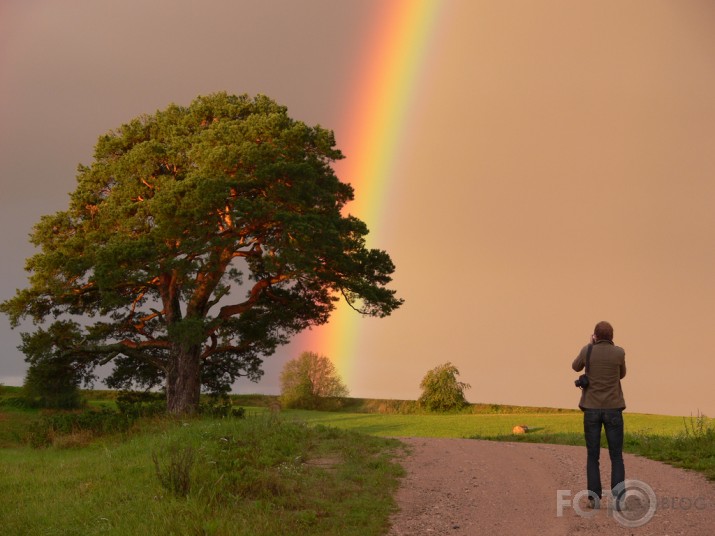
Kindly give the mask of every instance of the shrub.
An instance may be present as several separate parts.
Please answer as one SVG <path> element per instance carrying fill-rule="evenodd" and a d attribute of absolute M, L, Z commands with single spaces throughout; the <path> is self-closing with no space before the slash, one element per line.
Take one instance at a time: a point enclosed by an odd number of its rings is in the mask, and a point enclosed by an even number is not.
<path fill-rule="evenodd" d="M 337 409 L 341 406 L 342 398 L 347 396 L 349 392 L 337 373 L 333 364 L 327 357 L 311 352 L 304 352 L 297 358 L 286 363 L 281 374 L 281 403 L 288 408 L 315 409 Z"/>
<path fill-rule="evenodd" d="M 33 401 L 24 396 L 14 396 L 10 397 L 4 398 L 0 401 L 0 406 L 11 407 L 21 409 L 29 409 L 37 407 Z"/>
<path fill-rule="evenodd" d="M 463 382 L 459 382 L 456 378 L 459 374 L 458 369 L 451 363 L 447 362 L 427 372 L 420 385 L 423 391 L 418 401 L 421 407 L 430 411 L 448 411 L 462 408 L 468 404 L 464 395 L 464 390 L 470 388 L 469 384 Z"/>
<path fill-rule="evenodd" d="M 375 399 L 350 399 L 351 411 L 368 413 L 391 414 L 413 414 L 421 412 L 419 405 L 416 401 L 410 400 Z"/>
<path fill-rule="evenodd" d="M 79 391 L 77 378 L 72 368 L 61 362 L 46 361 L 41 363 L 33 364 L 28 368 L 24 382 L 24 395 L 30 407 L 62 409 L 79 409 L 82 405 L 82 400 Z"/>
<path fill-rule="evenodd" d="M 162 393 L 143 391 L 121 391 L 116 398 L 116 403 L 120 412 L 135 419 L 141 417 L 145 417 L 165 413 L 166 411 L 166 401 L 165 397 Z"/>
<path fill-rule="evenodd" d="M 224 418 L 232 417 L 239 418 L 243 418 L 245 415 L 245 411 L 242 407 L 234 409 L 231 400 L 229 396 L 210 396 L 205 403 L 200 403 L 198 410 L 199 414 L 213 417 Z"/>
<path fill-rule="evenodd" d="M 35 407 L 62 409 L 77 409 L 83 405 L 78 391 L 80 383 L 90 385 L 95 378 L 92 372 L 92 366 L 68 352 L 67 349 L 77 345 L 79 337 L 79 325 L 74 322 L 57 321 L 46 330 L 40 329 L 34 333 L 21 333 L 22 343 L 20 349 L 26 355 L 25 360 L 29 365 L 24 382 L 24 394 Z"/>
<path fill-rule="evenodd" d="M 134 418 L 116 411 L 105 409 L 98 411 L 87 411 L 80 413 L 58 413 L 44 416 L 30 425 L 28 433 L 27 440 L 33 447 L 44 447 L 56 444 L 57 439 L 63 436 L 80 434 L 85 438 L 116 433 L 126 432 L 134 422 Z"/>

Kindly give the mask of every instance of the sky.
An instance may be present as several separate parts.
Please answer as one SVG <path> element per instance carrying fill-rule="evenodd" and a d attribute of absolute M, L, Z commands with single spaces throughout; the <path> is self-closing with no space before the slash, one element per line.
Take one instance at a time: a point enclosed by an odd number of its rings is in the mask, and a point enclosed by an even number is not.
<path fill-rule="evenodd" d="M 137 116 L 217 91 L 267 95 L 285 105 L 293 118 L 332 129 L 346 158 L 335 170 L 355 187 L 356 202 L 348 209 L 371 227 L 370 246 L 387 250 L 397 266 L 392 286 L 406 304 L 385 320 L 350 316 L 341 308 L 334 322 L 302 335 L 265 360 L 261 383 L 239 382 L 237 392 L 278 393 L 282 364 L 306 350 L 329 355 L 355 397 L 415 399 L 423 376 L 430 369 L 449 360 L 457 366 L 471 402 L 576 408 L 579 398 L 570 364 L 601 319 L 613 323 L 616 343 L 625 348 L 628 373 L 622 383 L 629 412 L 715 416 L 711 379 L 715 374 L 711 337 L 715 320 L 715 74 L 715 6 L 707 0 L 566 1 L 270 0 L 266 1 L 0 0 L 0 301 L 27 284 L 23 261 L 34 252 L 27 237 L 40 216 L 66 209 L 78 163 L 89 164 L 97 137 Z M 422 10 L 430 19 L 392 65 L 394 80 L 370 86 L 381 60 L 392 57 L 390 8 L 396 13 Z M 19 332 L 0 317 L 0 383 L 20 384 L 25 371 Z M 377 121 L 370 136 L 360 129 L 361 114 L 382 93 L 392 93 L 400 114 L 373 109 L 394 131 L 393 143 L 384 141 Z M 359 167 L 381 148 L 389 152 L 379 171 Z"/>

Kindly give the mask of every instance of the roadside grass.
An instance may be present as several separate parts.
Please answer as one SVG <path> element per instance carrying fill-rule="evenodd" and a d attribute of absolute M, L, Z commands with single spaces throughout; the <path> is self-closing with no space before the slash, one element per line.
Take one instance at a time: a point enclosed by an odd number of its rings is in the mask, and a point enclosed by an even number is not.
<path fill-rule="evenodd" d="M 583 418 L 580 411 L 571 413 L 459 414 L 432 415 L 428 414 L 376 414 L 330 413 L 301 410 L 287 410 L 282 414 L 305 422 L 330 426 L 378 436 L 397 437 L 451 437 L 516 442 L 544 443 L 585 446 L 583 435 Z M 624 413 L 625 434 L 624 441 L 624 451 L 676 466 L 701 472 L 710 479 L 715 480 L 715 420 L 700 415 L 687 418 L 661 415 Z M 512 434 L 512 428 L 517 425 L 527 425 L 529 431 L 525 434 Z M 606 448 L 605 434 L 602 434 L 602 446 Z"/>
<path fill-rule="evenodd" d="M 246 419 L 201 418 L 167 422 L 160 426 L 136 433 L 124 441 L 100 439 L 85 447 L 32 449 L 25 447 L 0 449 L 0 499 L 3 534 L 44 534 L 255 535 L 314 534 L 375 535 L 384 533 L 394 504 L 392 494 L 403 471 L 395 461 L 403 447 L 396 441 L 318 425 L 310 426 L 267 414 L 250 413 Z M 183 477 L 184 487 L 172 484 Z"/>
<path fill-rule="evenodd" d="M 624 414 L 624 451 L 678 467 L 697 471 L 704 474 L 709 480 L 715 480 L 715 420 L 701 415 L 691 418 Z M 516 435 L 509 433 L 502 433 L 495 436 L 481 433 L 470 436 L 475 439 L 482 439 L 513 442 L 544 443 L 585 446 L 583 432 L 543 430 L 537 429 L 526 434 Z M 601 434 L 601 445 L 603 449 L 607 447 L 605 433 Z"/>
<path fill-rule="evenodd" d="M 46 448 L 29 448 L 30 432 L 54 413 L 14 406 L 16 391 L 5 388 L 0 397 L 0 522 L 4 534 L 100 534 L 196 535 L 303 534 L 384 535 L 394 506 L 393 493 L 403 472 L 398 463 L 406 448 L 393 437 L 447 437 L 583 445 L 582 413 L 550 408 L 518 408 L 485 404 L 475 405 L 460 413 L 426 414 L 403 401 L 348 401 L 341 411 L 276 410 L 274 397 L 260 395 L 239 398 L 245 410 L 246 419 L 202 417 L 179 419 L 162 416 L 138 418 L 130 428 L 108 433 L 78 430 L 66 434 L 59 429 Z M 625 451 L 696 470 L 715 480 L 715 429 L 712 420 L 700 415 L 691 418 L 625 413 Z M 97 413 L 110 412 L 117 407 L 113 395 L 89 393 L 87 407 Z M 527 425 L 527 434 L 513 435 L 513 426 Z"/>
<path fill-rule="evenodd" d="M 648 434 L 635 434 L 628 437 L 624 448 L 627 452 L 631 452 L 648 458 L 664 462 L 682 468 L 694 470 L 702 473 L 711 480 L 715 480 L 715 419 L 710 419 L 701 415 L 687 419 L 683 419 L 684 428 L 674 436 L 667 436 Z"/>

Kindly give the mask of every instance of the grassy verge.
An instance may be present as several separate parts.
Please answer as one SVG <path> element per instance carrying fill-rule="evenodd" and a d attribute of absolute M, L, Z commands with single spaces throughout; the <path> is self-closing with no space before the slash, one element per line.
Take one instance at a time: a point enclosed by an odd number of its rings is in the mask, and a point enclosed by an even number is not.
<path fill-rule="evenodd" d="M 3 532 L 9 534 L 59 534 L 254 535 L 315 534 L 374 535 L 384 533 L 393 503 L 391 496 L 402 469 L 392 460 L 399 451 L 399 442 L 321 426 L 308 426 L 267 415 L 251 415 L 245 419 L 200 419 L 169 423 L 154 432 L 137 433 L 124 442 L 101 441 L 80 449 L 40 449 L 18 448 L 0 449 L 0 502 L 3 506 Z"/>
<path fill-rule="evenodd" d="M 711 425 L 704 427 L 698 424 L 694 426 L 686 422 L 684 431 L 675 436 L 643 435 L 629 435 L 623 449 L 629 452 L 660 461 L 682 468 L 694 470 L 702 473 L 711 480 L 715 480 L 715 429 Z M 703 422 L 699 419 L 695 423 Z"/>
<path fill-rule="evenodd" d="M 282 414 L 307 422 L 325 425 L 380 436 L 405 437 L 456 437 L 504 441 L 561 444 L 584 446 L 582 413 L 549 413 L 481 414 L 413 415 L 338 413 L 290 410 Z M 701 416 L 690 418 L 657 415 L 624 413 L 625 428 L 624 451 L 680 467 L 699 471 L 715 481 L 715 420 Z M 517 435 L 512 433 L 513 426 L 526 424 L 530 430 L 527 434 Z M 602 434 L 602 445 L 606 447 L 605 434 Z"/>
<path fill-rule="evenodd" d="M 687 418 L 678 417 L 666 418 L 662 416 L 625 415 L 624 451 L 675 466 L 700 472 L 710 479 L 715 481 L 715 421 L 702 416 Z M 509 433 L 493 435 L 481 433 L 470 436 L 475 439 L 484 439 L 501 441 L 543 443 L 585 446 L 582 429 L 577 431 L 540 430 L 538 428 L 520 436 Z M 601 447 L 608 447 L 604 432 L 601 437 Z M 580 427 L 582 422 L 579 418 Z"/>

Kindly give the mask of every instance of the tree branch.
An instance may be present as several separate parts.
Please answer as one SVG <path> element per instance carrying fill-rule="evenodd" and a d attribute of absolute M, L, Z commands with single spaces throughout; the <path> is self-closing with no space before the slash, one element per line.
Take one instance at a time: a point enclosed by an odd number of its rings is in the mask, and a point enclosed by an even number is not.
<path fill-rule="evenodd" d="M 250 347 L 248 344 L 242 344 L 240 345 L 224 345 L 222 346 L 212 345 L 212 347 L 205 350 L 201 355 L 201 359 L 205 361 L 210 357 L 215 354 L 230 352 L 233 353 L 238 353 L 243 351 Z"/>
<path fill-rule="evenodd" d="M 146 341 L 140 342 L 125 340 L 117 343 L 98 346 L 86 346 L 74 347 L 65 351 L 64 354 L 78 354 L 99 355 L 108 354 L 98 364 L 103 365 L 108 363 L 120 354 L 125 354 L 137 359 L 148 363 L 162 370 L 166 370 L 166 364 L 160 360 L 153 357 L 148 353 L 139 351 L 138 350 L 149 348 L 169 348 L 171 344 L 167 341 Z"/>
<path fill-rule="evenodd" d="M 271 285 L 290 279 L 292 276 L 284 274 L 267 279 L 263 279 L 257 282 L 250 291 L 249 298 L 245 301 L 241 303 L 222 307 L 219 312 L 218 317 L 224 319 L 233 316 L 241 314 L 251 309 L 258 301 L 262 292 Z"/>

